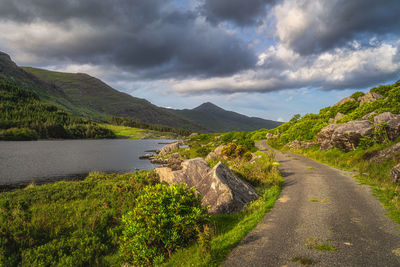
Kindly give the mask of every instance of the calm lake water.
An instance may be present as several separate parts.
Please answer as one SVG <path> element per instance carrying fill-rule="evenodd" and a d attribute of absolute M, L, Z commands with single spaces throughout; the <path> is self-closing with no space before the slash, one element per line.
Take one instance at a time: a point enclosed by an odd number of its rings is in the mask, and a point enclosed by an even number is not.
<path fill-rule="evenodd" d="M 147 160 L 141 160 L 137 157 L 146 154 L 145 150 L 160 149 L 164 145 L 158 143 L 173 142 L 173 140 L 136 140 L 120 139 L 118 140 L 78 140 L 44 141 L 8 142 L 0 142 L 0 186 L 29 183 L 33 181 L 38 183 L 66 178 L 81 176 L 95 170 L 109 172 L 130 172 L 136 169 L 150 169 L 156 167 Z"/>

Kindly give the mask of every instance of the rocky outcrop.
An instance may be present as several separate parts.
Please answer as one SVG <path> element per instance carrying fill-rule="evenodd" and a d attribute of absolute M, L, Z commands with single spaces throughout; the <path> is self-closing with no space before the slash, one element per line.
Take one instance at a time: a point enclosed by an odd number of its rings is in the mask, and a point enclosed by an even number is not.
<path fill-rule="evenodd" d="M 345 116 L 345 114 L 338 112 L 335 117 L 336 118 L 330 118 L 328 122 L 330 123 L 334 123 L 339 120 Z"/>
<path fill-rule="evenodd" d="M 394 166 L 391 171 L 391 174 L 392 182 L 396 184 L 400 182 L 400 164 L 399 164 L 395 166 Z"/>
<path fill-rule="evenodd" d="M 180 148 L 184 143 L 182 141 L 178 141 L 173 143 L 172 143 L 164 146 L 161 150 L 159 154 L 159 155 L 163 155 L 171 152 Z"/>
<path fill-rule="evenodd" d="M 217 154 L 214 152 L 210 152 L 206 157 L 205 159 L 206 161 L 217 160 L 219 158 Z"/>
<path fill-rule="evenodd" d="M 375 114 L 376 116 L 376 112 L 374 111 L 375 112 L 371 112 L 367 114 L 362 117 L 363 120 L 370 120 Z"/>
<path fill-rule="evenodd" d="M 279 134 L 275 134 L 275 135 L 271 133 L 267 133 L 266 135 L 266 139 L 277 139 L 281 136 Z"/>
<path fill-rule="evenodd" d="M 385 126 L 388 138 L 391 140 L 393 140 L 399 136 L 400 134 L 400 115 L 396 114 L 392 114 L 391 112 L 384 112 L 374 117 L 374 125 L 377 126 L 381 123 L 386 123 L 386 126 Z"/>
<path fill-rule="evenodd" d="M 356 148 L 360 140 L 360 138 L 371 135 L 373 130 L 371 121 L 366 120 L 359 121 L 352 121 L 340 124 L 332 124 L 327 126 L 320 131 L 317 135 L 317 140 L 321 145 L 321 150 L 328 150 L 335 147 L 347 152 Z"/>
<path fill-rule="evenodd" d="M 380 163 L 385 161 L 389 159 L 400 158 L 400 143 L 397 143 L 387 148 L 380 151 L 369 153 L 366 154 L 367 160 L 369 157 L 369 161 L 377 163 Z"/>
<path fill-rule="evenodd" d="M 203 158 L 199 158 L 183 161 L 181 170 L 174 171 L 169 168 L 157 168 L 156 171 L 159 176 L 161 181 L 164 181 L 170 184 L 175 184 L 184 183 L 191 187 L 196 187 L 197 191 L 203 196 L 202 204 L 211 206 L 210 207 L 209 213 L 232 213 L 240 210 L 250 201 L 257 198 L 257 195 L 255 191 L 251 186 L 234 175 L 228 167 L 219 162 L 214 168 L 210 168 Z"/>
<path fill-rule="evenodd" d="M 365 103 L 369 102 L 373 102 L 380 98 L 381 97 L 383 96 L 374 92 L 369 92 L 364 95 L 359 97 L 358 100 L 360 102 L 360 106 L 364 104 Z"/>
<path fill-rule="evenodd" d="M 307 141 L 301 141 L 295 140 L 293 141 L 287 145 L 290 149 L 306 149 L 318 144 L 317 142 Z"/>
<path fill-rule="evenodd" d="M 347 102 L 348 102 L 352 101 L 350 102 L 354 102 L 357 101 L 353 98 L 351 97 L 348 97 L 344 98 L 338 102 L 333 106 L 337 106 L 342 105 Z"/>

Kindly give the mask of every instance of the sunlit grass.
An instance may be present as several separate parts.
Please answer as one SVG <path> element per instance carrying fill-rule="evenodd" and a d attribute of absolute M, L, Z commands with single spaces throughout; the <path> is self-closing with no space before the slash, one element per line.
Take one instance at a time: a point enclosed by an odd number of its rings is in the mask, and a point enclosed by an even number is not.
<path fill-rule="evenodd" d="M 131 139 L 169 139 L 174 138 L 177 136 L 173 133 L 165 132 L 162 132 L 151 130 L 136 128 L 125 126 L 120 126 L 108 124 L 101 124 L 101 126 L 102 126 L 109 129 L 113 131 L 118 138 Z"/>

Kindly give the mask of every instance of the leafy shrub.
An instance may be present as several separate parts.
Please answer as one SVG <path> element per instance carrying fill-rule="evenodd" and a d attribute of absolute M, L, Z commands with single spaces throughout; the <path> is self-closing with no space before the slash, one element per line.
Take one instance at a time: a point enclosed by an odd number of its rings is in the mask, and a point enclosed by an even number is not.
<path fill-rule="evenodd" d="M 112 264 L 103 263 L 106 256 L 116 252 L 120 235 L 122 231 L 121 222 L 122 215 L 134 208 L 135 200 L 146 185 L 153 185 L 159 181 L 154 171 L 143 171 L 135 173 L 119 174 L 108 174 L 97 172 L 91 172 L 85 180 L 73 182 L 59 182 L 17 190 L 0 194 L 0 266 L 108 266 Z"/>
<path fill-rule="evenodd" d="M 136 205 L 133 209 L 122 217 L 124 227 L 121 240 L 120 252 L 122 257 L 125 261 L 139 265 L 143 265 L 160 264 L 177 249 L 188 245 L 197 239 L 199 234 L 197 229 L 202 229 L 209 219 L 207 212 L 207 208 L 201 206 L 201 197 L 197 195 L 194 188 L 188 188 L 184 184 L 178 185 L 172 185 L 158 184 L 154 186 L 149 186 L 144 189 L 141 195 L 137 198 Z"/>
<path fill-rule="evenodd" d="M 359 97 L 361 97 L 365 95 L 363 92 L 356 92 L 351 95 L 351 97 L 357 101 Z"/>
<path fill-rule="evenodd" d="M 206 157 L 211 151 L 211 149 L 207 147 L 203 146 L 205 147 L 200 147 L 196 149 L 197 156 L 202 157 Z"/>
<path fill-rule="evenodd" d="M 235 143 L 229 143 L 228 145 L 224 146 L 222 150 L 221 149 L 221 153 L 222 155 L 227 157 L 230 158 L 234 157 L 237 146 Z"/>
<path fill-rule="evenodd" d="M 242 178 L 250 183 L 255 186 L 265 185 L 274 186 L 279 186 L 283 184 L 283 180 L 278 170 L 278 164 L 274 160 L 273 155 L 262 154 L 260 157 L 251 162 L 245 161 L 244 160 L 236 162 L 235 166 L 233 166 L 233 170 Z"/>
<path fill-rule="evenodd" d="M 366 137 L 360 138 L 359 144 L 358 144 L 357 148 L 360 148 L 365 150 L 366 149 L 374 145 L 375 142 L 374 141 L 371 137 L 367 136 Z"/>

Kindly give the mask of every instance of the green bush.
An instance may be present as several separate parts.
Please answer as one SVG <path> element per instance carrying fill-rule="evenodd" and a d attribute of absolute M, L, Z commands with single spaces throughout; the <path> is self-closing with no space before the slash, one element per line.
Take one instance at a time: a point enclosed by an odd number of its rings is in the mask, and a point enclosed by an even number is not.
<path fill-rule="evenodd" d="M 363 92 L 356 92 L 351 95 L 351 97 L 357 101 L 359 97 L 361 97 L 365 95 Z"/>
<path fill-rule="evenodd" d="M 105 262 L 106 257 L 117 253 L 120 236 L 122 232 L 121 216 L 134 208 L 136 199 L 145 186 L 160 182 L 154 171 L 141 171 L 136 173 L 118 174 L 108 174 L 97 172 L 91 172 L 85 180 L 72 182 L 59 182 L 38 186 L 33 186 L 0 194 L 0 266 L 98 266 L 123 265 L 114 261 L 110 263 Z"/>
<path fill-rule="evenodd" d="M 158 184 L 154 186 L 149 186 L 145 188 L 137 199 L 136 204 L 133 210 L 124 215 L 122 219 L 123 223 L 123 231 L 121 240 L 120 253 L 123 260 L 140 266 L 145 265 L 160 264 L 177 249 L 184 247 L 197 240 L 199 233 L 198 229 L 202 229 L 209 219 L 206 207 L 201 207 L 201 197 L 195 192 L 195 188 L 188 188 L 184 184 L 178 185 L 172 185 Z"/>

